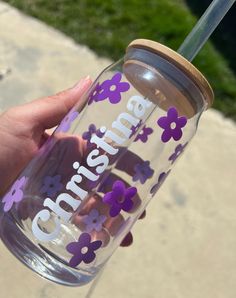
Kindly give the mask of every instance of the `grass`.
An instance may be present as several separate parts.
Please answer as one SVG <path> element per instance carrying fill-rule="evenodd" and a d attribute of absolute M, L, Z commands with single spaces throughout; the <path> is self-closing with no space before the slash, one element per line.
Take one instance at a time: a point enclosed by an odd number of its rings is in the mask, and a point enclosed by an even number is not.
<path fill-rule="evenodd" d="M 184 0 L 80 0 L 5 0 L 9 3 L 24 11 L 24 12 L 37 18 L 56 28 L 70 36 L 77 42 L 88 45 L 92 49 L 100 55 L 116 59 L 122 56 L 128 43 L 136 38 L 146 38 L 158 41 L 174 49 L 177 49 L 196 21 L 196 19 L 188 8 Z M 233 72 L 229 68 L 228 63 L 225 57 L 215 50 L 211 43 L 207 43 L 204 48 L 193 62 L 203 73 L 207 78 L 214 89 L 215 95 L 214 107 L 218 109 L 228 116 L 236 120 L 236 79 Z"/>

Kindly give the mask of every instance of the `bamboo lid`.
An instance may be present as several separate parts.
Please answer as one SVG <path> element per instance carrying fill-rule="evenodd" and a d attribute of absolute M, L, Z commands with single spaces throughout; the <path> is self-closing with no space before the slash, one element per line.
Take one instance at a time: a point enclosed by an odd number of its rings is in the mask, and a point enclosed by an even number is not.
<path fill-rule="evenodd" d="M 214 96 L 213 91 L 211 87 L 206 79 L 197 68 L 192 65 L 189 61 L 179 54 L 171 49 L 159 43 L 150 40 L 142 39 L 138 39 L 133 41 L 129 44 L 127 48 L 127 52 L 132 48 L 140 49 L 144 49 L 156 54 L 163 58 L 182 71 L 187 77 L 191 79 L 200 90 L 203 95 L 205 100 L 207 104 L 207 109 L 212 105 Z M 141 67 L 142 62 L 131 60 L 127 60 L 125 63 L 124 70 L 128 75 L 131 80 L 134 84 L 137 89 L 142 89 L 141 93 L 145 92 L 147 97 L 152 97 L 153 94 L 149 94 L 153 91 L 148 91 L 148 88 L 143 86 L 139 87 L 137 82 L 135 82 L 135 78 L 131 74 L 130 70 L 134 71 Z M 190 104 L 189 107 L 185 107 L 189 110 L 189 114 L 195 114 L 195 111 L 190 112 Z M 166 82 L 166 87 L 168 87 L 167 85 L 171 83 Z M 152 66 L 148 67 L 153 69 Z M 175 92 L 179 92 L 176 89 Z"/>

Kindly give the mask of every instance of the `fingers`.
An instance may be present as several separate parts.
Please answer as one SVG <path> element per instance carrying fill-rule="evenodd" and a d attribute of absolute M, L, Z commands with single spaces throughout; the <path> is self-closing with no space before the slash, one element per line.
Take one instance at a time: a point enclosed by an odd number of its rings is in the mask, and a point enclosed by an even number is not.
<path fill-rule="evenodd" d="M 57 94 L 52 96 L 46 97 L 39 99 L 33 101 L 16 108 L 13 108 L 10 112 L 14 114 L 13 116 L 19 121 L 22 121 L 30 123 L 32 128 L 35 128 L 43 131 L 46 129 L 51 128 L 59 124 L 63 118 L 76 103 L 81 101 L 84 93 L 88 90 L 92 83 L 91 78 L 87 77 L 83 79 L 73 87 Z"/>
<path fill-rule="evenodd" d="M 135 173 L 135 165 L 139 164 L 140 163 L 144 162 L 138 155 L 133 152 L 128 150 L 128 152 L 127 150 L 123 156 L 119 159 L 116 165 L 116 169 L 117 169 L 126 173 L 132 177 Z"/>
<path fill-rule="evenodd" d="M 140 215 L 139 219 L 144 219 L 146 216 L 146 211 L 145 209 L 141 215 Z"/>
<path fill-rule="evenodd" d="M 125 247 L 130 246 L 133 242 L 133 237 L 131 232 L 127 232 L 129 233 L 125 236 L 120 245 L 121 247 Z"/>
<path fill-rule="evenodd" d="M 93 240 L 102 240 L 103 246 L 107 246 L 112 237 L 115 237 L 116 235 L 125 223 L 124 217 L 120 214 L 115 217 L 109 217 L 109 206 L 103 203 L 102 198 L 97 194 L 92 194 L 86 201 L 82 202 L 80 211 L 78 213 L 74 213 L 71 222 L 74 224 L 82 231 L 90 232 Z"/>
<path fill-rule="evenodd" d="M 61 92 L 55 95 L 37 100 L 27 105 L 29 109 L 30 108 L 34 122 L 37 126 L 37 124 L 44 129 L 47 129 L 56 126 L 76 103 L 80 100 L 82 96 L 88 89 L 91 85 L 91 80 L 88 76 L 73 87 L 67 90 Z"/>
<path fill-rule="evenodd" d="M 129 233 L 125 236 L 120 245 L 122 247 L 126 247 L 130 246 L 133 242 L 133 237 L 132 232 L 127 232 Z M 139 218 L 140 219 L 144 219 L 146 215 L 146 211 L 145 209 Z"/>
<path fill-rule="evenodd" d="M 32 183 L 29 183 L 29 192 L 31 195 L 40 193 L 46 177 L 51 177 L 52 181 L 57 176 L 61 178 L 57 185 L 66 185 L 68 178 L 73 176 L 75 172 L 71 165 L 76 161 L 83 165 L 84 159 L 84 152 L 87 152 L 87 143 L 81 136 L 67 136 L 66 134 L 59 132 L 54 135 L 45 146 L 41 148 L 42 154 L 40 158 L 38 166 L 34 167 L 35 171 L 30 179 L 32 179 Z M 126 221 L 124 217 L 120 214 L 116 218 L 109 216 L 110 206 L 104 203 L 102 199 L 102 194 L 111 191 L 113 183 L 118 180 L 122 180 L 126 187 L 131 187 L 128 183 L 120 177 L 111 172 L 105 181 L 100 182 L 100 186 L 97 190 L 97 194 L 91 192 L 91 196 L 82 202 L 79 212 L 74 213 L 72 219 L 72 223 L 76 225 L 80 230 L 90 232 L 93 240 L 102 239 L 104 246 L 108 245 L 109 241 L 118 233 L 122 227 L 125 227 Z M 29 199 L 29 208 L 26 208 L 28 204 L 20 205 L 19 208 L 22 212 L 22 218 L 32 217 L 38 209 L 42 206 L 42 203 L 36 206 L 31 206 L 32 203 Z M 123 169 L 121 163 L 118 169 L 121 169 L 129 174 L 133 167 L 133 163 L 139 158 L 133 153 L 129 153 L 130 159 L 132 161 L 130 167 L 124 168 Z M 141 199 L 137 194 L 133 199 L 133 207 L 128 213 L 132 214 L 137 210 L 141 203 Z M 128 233 L 120 245 L 125 247 L 130 245 L 133 241 L 132 233 Z M 90 218 L 94 212 L 98 214 L 97 218 L 101 218 L 105 220 L 99 225 L 99 224 L 90 223 Z M 91 181 L 83 179 L 81 185 L 84 190 L 95 188 L 90 185 Z M 58 193 L 50 196 L 52 200 L 55 200 Z M 65 205 L 63 208 L 69 211 L 69 206 Z M 145 216 L 145 212 L 139 217 L 142 218 Z M 63 188 L 57 191 L 67 191 Z"/>

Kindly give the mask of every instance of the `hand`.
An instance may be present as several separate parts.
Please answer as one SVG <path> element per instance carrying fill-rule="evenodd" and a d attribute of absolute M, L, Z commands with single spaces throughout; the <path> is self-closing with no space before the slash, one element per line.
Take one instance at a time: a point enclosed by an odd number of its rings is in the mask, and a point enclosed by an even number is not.
<path fill-rule="evenodd" d="M 59 124 L 62 119 L 80 98 L 84 92 L 88 89 L 92 82 L 89 78 L 87 78 L 82 80 L 72 88 L 52 96 L 36 100 L 23 105 L 11 108 L 0 116 L 0 138 L 1 142 L 0 147 L 0 194 L 3 194 L 16 177 L 32 158 L 36 155 L 38 150 L 48 137 L 48 134 L 44 131 Z"/>
<path fill-rule="evenodd" d="M 1 141 L 0 148 L 0 194 L 2 195 L 12 183 L 18 175 L 28 163 L 37 153 L 48 137 L 46 130 L 54 127 L 59 124 L 62 119 L 87 90 L 91 85 L 92 81 L 88 78 L 85 78 L 73 87 L 67 90 L 52 96 L 36 100 L 30 103 L 25 104 L 21 106 L 11 108 L 0 116 L 0 137 Z M 132 234 L 128 233 L 121 245 L 126 246 L 130 245 L 132 242 Z"/>

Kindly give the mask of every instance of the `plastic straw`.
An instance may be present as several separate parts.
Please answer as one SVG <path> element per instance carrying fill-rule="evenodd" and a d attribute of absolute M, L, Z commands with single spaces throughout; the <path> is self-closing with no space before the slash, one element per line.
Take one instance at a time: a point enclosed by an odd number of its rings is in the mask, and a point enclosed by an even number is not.
<path fill-rule="evenodd" d="M 185 57 L 187 60 L 192 61 L 206 42 L 212 33 L 218 25 L 235 1 L 236 0 L 214 0 L 208 8 L 192 30 L 186 38 L 178 50 L 178 53 Z"/>

